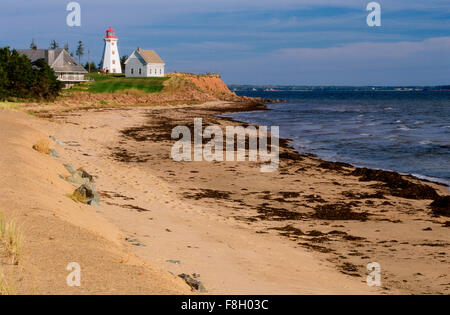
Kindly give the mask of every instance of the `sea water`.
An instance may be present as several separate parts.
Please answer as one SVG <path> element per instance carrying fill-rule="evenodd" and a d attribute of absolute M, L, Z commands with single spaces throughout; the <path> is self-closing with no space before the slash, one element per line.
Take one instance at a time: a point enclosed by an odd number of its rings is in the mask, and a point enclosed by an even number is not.
<path fill-rule="evenodd" d="M 258 124 L 280 126 L 280 137 L 292 139 L 294 148 L 301 153 L 313 153 L 325 160 L 347 162 L 357 166 L 397 171 L 445 183 L 450 185 L 450 91 L 294 91 L 281 91 L 257 92 L 236 92 L 240 95 L 286 100 L 286 103 L 269 104 L 270 111 L 257 111 L 226 115 L 240 121 Z"/>

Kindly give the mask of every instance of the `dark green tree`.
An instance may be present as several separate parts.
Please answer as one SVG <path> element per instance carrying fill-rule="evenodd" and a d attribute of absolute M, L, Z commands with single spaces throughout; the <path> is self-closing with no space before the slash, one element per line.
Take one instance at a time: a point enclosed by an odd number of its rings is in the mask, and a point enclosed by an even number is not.
<path fill-rule="evenodd" d="M 39 60 L 33 64 L 26 56 L 19 54 L 16 50 L 12 50 L 8 47 L 4 48 L 0 48 L 0 98 L 4 99 L 8 97 L 15 97 L 25 99 L 53 99 L 58 95 L 62 88 L 62 83 L 58 81 L 54 72 L 43 59 Z"/>
<path fill-rule="evenodd" d="M 59 44 L 55 41 L 57 40 L 52 40 L 50 44 L 50 49 L 55 49 L 59 48 Z"/>
<path fill-rule="evenodd" d="M 33 86 L 34 95 L 39 99 L 53 100 L 59 93 L 62 88 L 63 83 L 61 81 L 57 80 L 57 76 L 53 70 L 47 63 L 44 59 L 39 59 L 35 64 L 36 69 L 35 72 L 35 76 Z"/>
<path fill-rule="evenodd" d="M 98 70 L 97 65 L 93 62 L 90 63 L 86 62 L 86 65 L 85 63 L 84 68 L 88 71 L 90 70 L 91 73 L 97 72 Z"/>
<path fill-rule="evenodd" d="M 129 56 L 126 55 L 122 56 L 120 61 L 121 63 L 122 71 L 125 71 L 125 63 L 128 58 L 128 57 Z"/>
<path fill-rule="evenodd" d="M 84 47 L 82 41 L 80 41 L 79 40 L 78 45 L 76 52 L 76 56 L 77 55 L 79 59 L 79 63 L 81 64 L 81 59 L 84 54 Z"/>
<path fill-rule="evenodd" d="M 67 42 L 64 46 L 64 51 L 65 49 L 68 53 L 69 51 L 69 45 Z"/>
<path fill-rule="evenodd" d="M 6 73 L 8 82 L 6 83 L 7 96 L 29 98 L 33 96 L 32 88 L 34 77 L 34 72 L 30 60 L 26 57 L 20 54 L 15 50 L 11 50 L 7 47 L 0 50 L 0 65 Z"/>
<path fill-rule="evenodd" d="M 7 96 L 7 91 L 6 86 L 8 85 L 8 81 L 7 74 L 3 69 L 3 68 L 0 64 L 0 100 L 2 100 L 6 98 Z"/>
<path fill-rule="evenodd" d="M 33 37 L 31 44 L 30 45 L 30 49 L 37 49 L 37 44 L 36 46 L 35 41 Z"/>

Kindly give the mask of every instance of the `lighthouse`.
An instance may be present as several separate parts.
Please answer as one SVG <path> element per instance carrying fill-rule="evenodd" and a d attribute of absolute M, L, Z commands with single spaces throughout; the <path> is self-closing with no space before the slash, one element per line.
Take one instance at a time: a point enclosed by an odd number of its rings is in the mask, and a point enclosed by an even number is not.
<path fill-rule="evenodd" d="M 118 48 L 118 39 L 115 35 L 115 31 L 110 27 L 106 32 L 106 36 L 104 39 L 105 44 L 104 49 L 101 69 L 108 73 L 116 73 L 121 74 L 122 72 L 119 53 Z"/>

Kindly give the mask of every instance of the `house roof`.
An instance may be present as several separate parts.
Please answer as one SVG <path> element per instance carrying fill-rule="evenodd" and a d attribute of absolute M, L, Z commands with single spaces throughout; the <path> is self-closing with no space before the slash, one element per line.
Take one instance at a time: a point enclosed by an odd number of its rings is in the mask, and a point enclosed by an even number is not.
<path fill-rule="evenodd" d="M 138 49 L 137 52 L 145 61 L 148 64 L 164 64 L 164 62 L 157 53 L 153 50 L 146 50 Z"/>
<path fill-rule="evenodd" d="M 39 49 L 28 49 L 24 50 L 18 50 L 19 53 L 25 55 L 31 60 L 32 64 L 41 59 L 44 59 L 55 72 L 67 72 L 84 73 L 88 73 L 66 50 L 62 49 L 49 50 Z"/>

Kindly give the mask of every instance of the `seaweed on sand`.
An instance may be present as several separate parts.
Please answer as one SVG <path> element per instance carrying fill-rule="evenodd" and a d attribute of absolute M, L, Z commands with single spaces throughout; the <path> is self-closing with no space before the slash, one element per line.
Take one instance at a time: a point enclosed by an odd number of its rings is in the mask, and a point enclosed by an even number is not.
<path fill-rule="evenodd" d="M 421 184 L 417 184 L 405 179 L 403 176 L 398 173 L 389 171 L 377 170 L 365 168 L 356 168 L 350 175 L 361 177 L 359 180 L 364 182 L 371 181 L 376 181 L 383 182 L 393 196 L 419 200 L 424 199 L 429 199 L 434 200 L 439 196 L 435 189 L 427 185 Z"/>
<path fill-rule="evenodd" d="M 351 205 L 344 203 L 338 203 L 334 204 L 330 204 L 320 205 L 315 208 L 315 212 L 312 216 L 313 218 L 325 220 L 348 220 L 367 221 L 369 214 L 366 212 L 356 212 L 352 211 Z"/>

